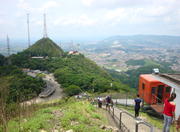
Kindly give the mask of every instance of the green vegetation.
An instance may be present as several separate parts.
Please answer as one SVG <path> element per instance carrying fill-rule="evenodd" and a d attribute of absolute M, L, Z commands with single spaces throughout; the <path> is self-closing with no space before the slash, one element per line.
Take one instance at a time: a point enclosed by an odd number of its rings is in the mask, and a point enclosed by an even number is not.
<path fill-rule="evenodd" d="M 48 104 L 36 105 L 37 110 L 34 111 L 36 112 L 31 113 L 31 116 L 22 116 L 19 118 L 15 118 L 11 120 L 7 123 L 7 131 L 13 132 L 22 131 L 28 131 L 37 132 L 41 130 L 50 131 L 56 130 L 60 131 L 64 131 L 72 129 L 73 131 L 78 132 L 89 132 L 90 129 L 91 131 L 92 132 L 100 132 L 107 131 L 100 128 L 100 125 L 108 125 L 108 122 L 104 114 L 103 110 L 97 109 L 87 101 L 79 101 L 72 98 L 67 101 L 63 100 L 59 100 L 55 102 L 49 106 Z M 0 130 L 1 132 L 1 128 L 0 126 Z"/>
<path fill-rule="evenodd" d="M 29 52 L 31 56 L 43 56 L 54 57 L 58 57 L 63 55 L 64 53 L 62 49 L 57 45 L 49 38 L 43 38 L 39 40 L 34 44 L 26 50 L 24 51 L 26 52 L 28 51 Z"/>
<path fill-rule="evenodd" d="M 65 88 L 65 93 L 69 96 L 76 95 L 82 92 L 79 86 L 73 85 L 68 86 L 70 87 Z"/>
<path fill-rule="evenodd" d="M 63 56 L 56 57 L 52 57 L 51 54 L 48 58 L 40 59 L 34 59 L 30 56 L 35 54 L 32 51 L 30 46 L 30 48 L 24 51 L 15 55 L 10 56 L 9 59 L 12 65 L 15 65 L 22 68 L 28 68 L 33 69 L 46 70 L 54 74 L 58 82 L 65 88 L 65 92 L 69 95 L 73 95 L 79 92 L 69 92 L 68 94 L 69 87 L 72 85 L 79 87 L 81 91 L 96 92 L 105 92 L 114 90 L 115 91 L 130 91 L 130 89 L 127 85 L 123 85 L 119 80 L 113 79 L 111 75 L 110 75 L 103 69 L 96 65 L 96 63 L 92 61 L 85 57 L 81 54 L 77 55 L 67 55 L 69 54 L 63 52 Z M 43 45 L 47 40 L 47 45 L 45 43 L 45 48 L 49 43 L 50 40 L 48 38 L 44 38 L 36 42 L 33 46 L 32 44 L 33 49 L 35 49 L 39 46 L 36 45 Z M 110 86 L 111 83 L 113 83 L 113 87 Z M 51 48 L 52 52 L 55 52 L 52 50 Z M 45 54 L 49 54 L 48 52 Z"/>
<path fill-rule="evenodd" d="M 36 76 L 36 77 L 43 78 L 46 76 L 44 73 L 38 73 Z"/>
<path fill-rule="evenodd" d="M 6 60 L 4 56 L 0 54 L 0 66 L 3 66 L 5 64 Z"/>
<path fill-rule="evenodd" d="M 17 116 L 19 112 L 20 104 L 23 101 L 28 100 L 32 98 L 37 96 L 41 91 L 45 85 L 41 78 L 33 78 L 23 73 L 18 67 L 9 65 L 7 66 L 1 66 L 0 69 L 0 112 L 0 125 L 2 125 L 4 129 L 5 127 L 6 129 L 7 121 L 10 119 Z M 1 128 L 0 130 L 1 132 Z"/>
<path fill-rule="evenodd" d="M 125 64 L 134 66 L 139 65 L 145 65 L 145 61 L 143 60 L 134 60 L 132 59 L 125 62 L 127 63 Z"/>
<path fill-rule="evenodd" d="M 111 70 L 108 70 L 111 75 L 115 78 L 118 79 L 125 84 L 129 85 L 132 88 L 138 88 L 138 83 L 139 75 L 142 74 L 149 74 L 153 72 L 152 70 L 155 68 L 158 68 L 159 69 L 161 73 L 173 73 L 173 72 L 169 66 L 168 63 L 162 62 L 158 62 L 160 63 L 150 60 L 143 60 L 145 61 L 141 60 L 142 61 L 138 60 L 140 61 L 129 61 L 132 63 L 133 62 L 134 65 L 138 63 L 144 63 L 144 65 L 143 66 L 138 68 L 138 69 L 129 70 L 125 72 L 121 72 L 121 73 Z"/>
<path fill-rule="evenodd" d="M 3 66 L 1 67 L 0 68 L 0 90 L 1 92 L 0 97 L 1 99 L 4 94 L 6 97 L 6 101 L 4 102 L 11 103 L 15 102 L 20 101 L 20 102 L 31 98 L 36 96 L 40 93 L 44 86 L 45 85 L 41 78 L 33 78 L 29 76 L 28 76 L 21 71 L 18 67 L 14 66 Z M 6 82 L 6 84 L 3 83 Z"/>
<path fill-rule="evenodd" d="M 140 60 L 136 60 L 130 59 L 132 60 L 129 60 L 125 63 L 128 65 L 137 66 L 135 65 L 144 66 L 154 65 L 158 66 L 159 64 L 159 66 L 161 65 L 156 62 L 151 60 L 145 59 Z"/>

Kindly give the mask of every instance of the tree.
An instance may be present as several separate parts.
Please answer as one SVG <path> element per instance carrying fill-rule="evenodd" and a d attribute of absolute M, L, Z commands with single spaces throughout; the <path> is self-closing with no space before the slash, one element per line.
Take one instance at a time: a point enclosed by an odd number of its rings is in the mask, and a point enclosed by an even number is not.
<path fill-rule="evenodd" d="M 81 91 L 80 87 L 75 85 L 71 85 L 64 90 L 67 95 L 70 96 L 76 95 L 80 93 Z"/>
<path fill-rule="evenodd" d="M 6 60 L 4 56 L 0 54 L 0 66 L 3 66 L 5 64 Z"/>

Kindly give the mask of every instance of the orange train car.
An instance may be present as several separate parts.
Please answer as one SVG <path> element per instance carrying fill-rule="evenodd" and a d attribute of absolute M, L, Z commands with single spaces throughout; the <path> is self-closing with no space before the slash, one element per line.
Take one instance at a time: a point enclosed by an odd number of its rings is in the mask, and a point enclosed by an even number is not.
<path fill-rule="evenodd" d="M 150 105 L 155 104 L 162 104 L 166 98 L 168 98 L 170 96 L 171 90 L 172 88 L 169 86 L 153 78 L 154 77 L 150 74 L 142 74 L 141 76 L 140 74 L 139 81 L 139 88 L 138 92 L 140 96 L 144 101 L 145 102 Z"/>

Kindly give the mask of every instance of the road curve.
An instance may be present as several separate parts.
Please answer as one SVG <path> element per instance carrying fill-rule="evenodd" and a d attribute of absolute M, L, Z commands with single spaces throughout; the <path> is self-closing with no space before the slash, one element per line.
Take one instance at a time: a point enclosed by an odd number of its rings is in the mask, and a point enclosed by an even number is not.
<path fill-rule="evenodd" d="M 64 96 L 63 91 L 63 89 L 62 89 L 60 84 L 56 81 L 52 73 L 50 74 L 45 74 L 45 78 L 44 76 L 43 79 L 46 83 L 47 87 L 38 95 L 45 95 L 52 90 L 54 91 L 51 95 L 43 97 L 44 98 L 40 98 L 43 96 L 40 97 L 40 96 L 24 102 L 22 103 L 25 104 L 29 105 L 32 104 L 41 103 L 49 101 L 56 99 L 60 99 Z M 38 74 L 33 71 L 35 70 L 29 70 L 31 71 L 25 71 L 28 73 L 26 74 L 34 77 Z"/>

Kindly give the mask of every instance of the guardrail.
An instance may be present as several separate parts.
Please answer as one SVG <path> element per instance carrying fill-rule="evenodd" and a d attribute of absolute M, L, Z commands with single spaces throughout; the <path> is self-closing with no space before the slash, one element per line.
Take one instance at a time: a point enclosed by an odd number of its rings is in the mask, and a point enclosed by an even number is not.
<path fill-rule="evenodd" d="M 138 132 L 139 128 L 139 125 L 142 124 L 143 124 L 149 127 L 150 128 L 150 132 L 154 132 L 154 130 L 153 126 L 147 123 L 148 122 L 140 121 L 136 121 L 135 132 Z"/>
<path fill-rule="evenodd" d="M 159 98 L 154 94 L 152 94 L 152 98 L 153 96 L 155 98 L 155 102 L 157 102 L 154 104 L 160 104 L 164 103 L 162 102 L 163 100 Z M 152 101 L 153 101 L 153 100 L 152 99 Z M 153 105 L 153 102 L 152 103 Z M 162 103 L 160 103 L 160 102 L 161 102 Z"/>
<path fill-rule="evenodd" d="M 130 128 L 129 130 L 128 126 L 125 125 L 122 120 L 124 114 L 125 114 L 134 119 L 135 121 L 135 132 L 140 132 L 139 127 L 140 125 L 144 125 L 150 128 L 150 132 L 154 132 L 154 129 L 152 125 L 142 120 L 138 120 L 131 114 L 125 111 L 121 110 L 119 113 L 119 118 L 116 113 L 115 115 L 115 109 L 116 108 L 112 107 L 109 106 L 106 110 L 110 113 L 112 117 L 115 121 L 119 127 L 120 131 L 125 132 L 130 132 Z"/>

